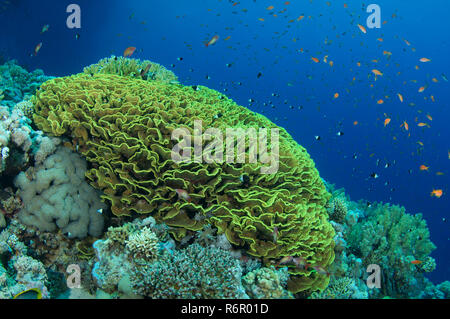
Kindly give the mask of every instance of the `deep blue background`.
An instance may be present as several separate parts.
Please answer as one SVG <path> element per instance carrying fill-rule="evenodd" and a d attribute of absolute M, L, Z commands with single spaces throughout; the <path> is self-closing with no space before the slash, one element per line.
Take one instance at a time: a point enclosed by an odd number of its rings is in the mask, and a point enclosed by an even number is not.
<path fill-rule="evenodd" d="M 364 11 L 368 2 L 355 0 L 341 1 L 289 1 L 244 1 L 225 1 L 211 0 L 173 1 L 33 0 L 11 1 L 10 5 L 0 5 L 0 52 L 30 69 L 41 68 L 49 75 L 61 76 L 79 72 L 86 66 L 112 54 L 121 55 L 126 47 L 135 46 L 139 48 L 133 57 L 155 61 L 173 70 L 184 84 L 201 84 L 222 91 L 237 102 L 265 115 L 288 131 L 312 156 L 323 178 L 345 189 L 353 200 L 383 201 L 403 205 L 410 214 L 423 213 L 431 231 L 431 239 L 439 248 L 432 254 L 437 260 L 437 269 L 429 276 L 435 283 L 450 278 L 449 222 L 441 220 L 449 217 L 450 200 L 449 187 L 449 120 L 450 84 L 442 79 L 441 74 L 450 77 L 448 23 L 446 19 L 450 16 L 450 5 L 447 0 L 375 1 L 382 7 L 382 29 L 370 29 L 365 35 L 357 27 L 358 23 L 364 25 L 368 14 Z M 66 26 L 66 6 L 75 2 L 82 7 L 82 29 L 70 31 Z M 215 33 L 221 37 L 215 46 L 203 46 Z M 434 188 L 443 189 L 444 195 L 439 199 L 429 196 Z M 36 58 L 30 56 L 38 42 L 44 43 Z M 370 71 L 375 68 L 385 73 L 375 81 Z M 410 136 L 399 126 L 405 120 L 410 124 Z M 384 112 L 393 120 L 388 127 L 383 128 Z M 416 118 L 418 122 L 429 122 L 432 128 L 418 128 Z M 333 68 L 322 62 L 325 55 L 334 62 Z M 421 163 L 431 167 L 428 173 L 418 170 Z M 44 24 L 50 24 L 49 32 L 39 34 Z M 419 63 L 421 56 L 432 59 L 431 63 Z M 402 104 L 397 99 L 396 93 L 401 93 L 406 101 Z M 416 91 L 422 85 L 429 85 L 423 94 Z M 383 55 L 383 49 L 393 53 L 390 59 Z M 380 97 L 386 102 L 381 105 L 375 103 Z M 317 64 L 310 57 L 318 57 L 322 61 Z M 381 176 L 377 179 L 369 177 L 374 172 Z M 335 92 L 340 94 L 339 99 L 332 99 Z M 433 121 L 426 119 L 425 114 L 431 114 Z M 295 20 L 301 15 L 306 15 L 302 21 Z M 275 6 L 275 10 L 266 10 L 269 5 Z M 345 132 L 343 136 L 336 136 L 337 131 Z M 257 101 L 248 105 L 250 97 Z M 438 170 L 446 174 L 437 177 Z M 429 100 L 432 94 L 437 102 Z M 403 38 L 412 44 L 408 47 Z M 257 80 L 258 72 L 264 74 Z M 386 162 L 392 165 L 384 169 Z M 435 77 L 438 83 L 430 81 Z"/>

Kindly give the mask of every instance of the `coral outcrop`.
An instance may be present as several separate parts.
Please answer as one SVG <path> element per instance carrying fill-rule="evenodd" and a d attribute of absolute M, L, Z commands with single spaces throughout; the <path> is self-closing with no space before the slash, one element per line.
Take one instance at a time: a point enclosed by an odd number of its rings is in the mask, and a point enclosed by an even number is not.
<path fill-rule="evenodd" d="M 220 234 L 225 234 L 231 244 L 245 248 L 249 255 L 262 258 L 265 264 L 275 262 L 285 256 L 303 256 L 309 263 L 326 268 L 334 261 L 334 230 L 328 222 L 325 206 L 329 197 L 315 167 L 306 150 L 297 144 L 286 131 L 276 126 L 266 118 L 234 103 L 219 93 L 204 87 L 193 88 L 156 81 L 145 81 L 131 77 L 94 73 L 54 79 L 44 83 L 33 100 L 35 107 L 34 121 L 39 128 L 50 134 L 70 137 L 91 166 L 86 175 L 91 184 L 104 192 L 103 198 L 110 204 L 114 215 L 151 214 L 157 221 L 166 223 L 174 237 L 181 241 L 189 231 L 198 231 L 208 224 L 215 226 Z M 190 137 L 199 141 L 194 130 L 194 120 L 202 121 L 204 128 L 215 127 L 224 135 L 226 128 L 259 128 L 280 129 L 278 168 L 277 174 L 260 174 L 264 163 L 250 163 L 247 156 L 246 163 L 222 162 L 201 163 L 197 161 L 176 163 L 171 158 L 173 148 L 179 141 L 169 138 L 175 129 L 184 128 Z M 326 288 L 329 278 L 308 269 L 290 268 L 292 276 L 288 287 L 293 292 Z M 186 192 L 184 199 L 179 196 L 179 189 Z M 206 147 L 208 142 L 204 139 L 201 146 Z"/>
<path fill-rule="evenodd" d="M 100 200 L 99 193 L 85 181 L 86 163 L 79 155 L 61 146 L 57 152 L 46 159 L 42 164 L 29 168 L 26 172 L 22 172 L 15 178 L 15 184 L 19 189 L 18 195 L 22 198 L 24 206 L 18 214 L 20 221 L 29 226 L 34 226 L 43 231 L 54 231 L 59 229 L 70 238 L 83 238 L 88 235 L 99 236 L 103 230 L 103 215 L 99 212 L 106 207 Z"/>
<path fill-rule="evenodd" d="M 23 68 L 17 64 L 16 60 L 11 60 L 0 66 L 0 96 L 1 104 L 10 108 L 14 107 L 14 105 L 27 99 L 34 95 L 36 91 L 42 83 L 52 78 L 50 76 L 45 76 L 42 70 L 36 70 L 32 72 L 28 72 Z"/>

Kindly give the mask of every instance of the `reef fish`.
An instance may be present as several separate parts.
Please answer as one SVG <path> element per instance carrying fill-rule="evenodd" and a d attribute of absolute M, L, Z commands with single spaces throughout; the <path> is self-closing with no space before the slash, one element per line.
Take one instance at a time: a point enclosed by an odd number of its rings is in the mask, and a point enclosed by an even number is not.
<path fill-rule="evenodd" d="M 124 52 L 124 57 L 128 57 L 132 56 L 136 49 L 136 47 L 128 47 Z"/>
<path fill-rule="evenodd" d="M 213 36 L 209 42 L 205 43 L 205 46 L 208 47 L 215 44 L 219 39 L 219 37 L 220 36 L 217 35 Z"/>
<path fill-rule="evenodd" d="M 179 198 L 181 198 L 189 202 L 191 201 L 191 199 L 187 191 L 182 189 L 175 189 L 176 192 Z"/>
<path fill-rule="evenodd" d="M 42 299 L 42 293 L 40 289 L 36 288 L 30 288 L 32 289 L 25 290 L 15 295 L 13 299 Z"/>
<path fill-rule="evenodd" d="M 439 198 L 443 195 L 443 191 L 441 189 L 437 189 L 436 191 L 434 188 L 430 195 Z"/>
<path fill-rule="evenodd" d="M 41 42 L 37 45 L 36 46 L 34 50 L 34 55 L 35 57 L 38 53 L 42 46 L 42 42 Z"/>

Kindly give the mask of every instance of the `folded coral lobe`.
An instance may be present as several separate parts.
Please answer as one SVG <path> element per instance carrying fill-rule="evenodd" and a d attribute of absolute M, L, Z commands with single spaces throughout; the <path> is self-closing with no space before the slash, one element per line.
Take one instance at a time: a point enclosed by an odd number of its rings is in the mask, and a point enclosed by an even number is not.
<path fill-rule="evenodd" d="M 249 254 L 261 258 L 266 265 L 275 264 L 284 256 L 301 256 L 310 264 L 327 268 L 334 260 L 334 230 L 328 222 L 325 207 L 329 196 L 311 158 L 304 148 L 297 144 L 287 132 L 264 117 L 238 105 L 218 92 L 204 87 L 190 87 L 159 81 L 145 81 L 140 79 L 109 74 L 80 74 L 72 76 L 54 79 L 43 84 L 33 100 L 35 106 L 34 123 L 43 131 L 59 136 L 64 135 L 72 139 L 73 144 L 91 165 L 85 176 L 93 186 L 103 191 L 103 199 L 111 205 L 112 212 L 118 216 L 134 214 L 149 214 L 170 226 L 173 235 L 178 241 L 192 231 L 198 231 L 208 224 L 214 225 L 232 244 L 243 249 Z M 227 129 L 279 129 L 279 145 L 278 170 L 272 174 L 261 174 L 261 168 L 268 165 L 258 161 L 250 163 L 248 153 L 244 163 L 225 161 L 210 162 L 195 160 L 176 163 L 171 158 L 172 149 L 179 141 L 170 139 L 174 129 L 185 128 L 192 140 L 206 148 L 213 138 L 200 139 L 194 121 L 201 121 L 203 130 L 216 127 L 225 137 Z M 292 275 L 289 287 L 292 292 L 322 289 L 328 284 L 329 278 L 312 270 L 289 266 Z M 179 196 L 181 190 L 188 193 L 184 196 Z M 272 141 L 268 137 L 270 150 Z"/>

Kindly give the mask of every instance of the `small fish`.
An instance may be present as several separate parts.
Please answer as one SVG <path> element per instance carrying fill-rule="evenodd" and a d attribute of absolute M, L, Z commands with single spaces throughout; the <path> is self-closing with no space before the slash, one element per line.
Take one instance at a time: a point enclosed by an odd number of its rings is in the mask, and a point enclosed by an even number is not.
<path fill-rule="evenodd" d="M 32 288 L 23 291 L 17 294 L 12 298 L 14 299 L 42 299 L 42 291 L 38 288 Z"/>
<path fill-rule="evenodd" d="M 312 59 L 315 63 L 319 63 L 319 59 L 314 57 L 311 57 L 311 61 Z"/>
<path fill-rule="evenodd" d="M 430 62 L 431 60 L 427 58 L 424 57 L 419 60 L 419 61 L 423 63 Z"/>
<path fill-rule="evenodd" d="M 214 35 L 209 42 L 205 43 L 205 46 L 208 47 L 215 44 L 219 39 L 219 36 L 218 35 Z"/>
<path fill-rule="evenodd" d="M 434 196 L 438 198 L 440 198 L 443 194 L 443 193 L 442 189 L 436 189 L 438 190 L 433 189 L 433 191 L 429 194 L 433 197 Z"/>
<path fill-rule="evenodd" d="M 49 25 L 47 24 L 43 26 L 41 30 L 41 34 L 42 34 L 48 31 L 49 29 Z"/>
<path fill-rule="evenodd" d="M 260 72 L 257 74 L 257 78 L 259 79 L 263 74 Z"/>
<path fill-rule="evenodd" d="M 378 105 L 379 103 L 379 105 L 384 103 L 384 100 L 383 99 L 379 99 L 377 102 Z"/>
<path fill-rule="evenodd" d="M 34 50 L 34 56 L 38 56 L 37 55 L 42 46 L 42 42 L 41 42 L 37 45 L 36 46 Z"/>
<path fill-rule="evenodd" d="M 321 137 L 319 136 L 315 136 L 314 138 L 319 141 L 320 139 L 321 141 Z M 450 159 L 450 154 L 449 157 Z"/>
<path fill-rule="evenodd" d="M 445 74 L 442 73 L 441 76 L 444 81 L 448 82 L 448 80 Z"/>
<path fill-rule="evenodd" d="M 418 260 L 414 260 L 410 262 L 413 263 L 411 264 L 417 265 L 422 263 L 422 261 Z"/>
<path fill-rule="evenodd" d="M 311 268 L 315 270 L 318 274 L 323 275 L 330 276 L 330 273 L 322 267 L 320 266 L 312 266 Z"/>
<path fill-rule="evenodd" d="M 80 37 L 80 34 L 78 33 L 76 33 L 75 38 L 77 41 Z"/>
<path fill-rule="evenodd" d="M 407 130 L 408 131 L 409 130 L 409 126 L 407 122 L 405 120 L 402 125 L 399 127 L 404 127 L 406 131 Z"/>
<path fill-rule="evenodd" d="M 384 121 L 384 127 L 386 127 L 391 121 L 391 119 L 390 118 L 386 118 Z"/>
<path fill-rule="evenodd" d="M 427 87 L 423 86 L 419 88 L 418 91 L 420 93 L 424 92 L 426 88 Z"/>
<path fill-rule="evenodd" d="M 397 94 L 397 95 L 401 103 L 402 101 L 402 104 L 404 100 L 402 94 L 398 93 Z"/>
<path fill-rule="evenodd" d="M 428 171 L 429 170 L 429 166 L 426 166 L 422 164 L 423 165 L 419 165 L 421 166 L 419 167 L 421 171 L 426 171 L 424 170 Z"/>
<path fill-rule="evenodd" d="M 142 78 L 146 77 L 146 76 L 150 69 L 151 65 L 150 62 L 145 68 L 141 70 L 140 75 Z"/>
<path fill-rule="evenodd" d="M 99 209 L 98 208 L 97 213 L 102 214 L 103 214 L 103 209 Z"/>
<path fill-rule="evenodd" d="M 379 175 L 377 173 L 374 173 L 370 174 L 370 178 L 371 177 L 375 179 L 379 178 Z"/>
<path fill-rule="evenodd" d="M 340 131 L 339 132 L 338 131 L 336 135 L 339 136 L 343 136 L 344 134 L 344 132 Z"/>
<path fill-rule="evenodd" d="M 363 26 L 359 24 L 357 24 L 358 28 L 365 34 L 367 33 L 367 31 L 364 26 Z"/>
<path fill-rule="evenodd" d="M 290 262 L 294 259 L 293 258 L 292 256 L 287 256 L 283 257 L 277 264 L 277 268 L 280 265 L 289 263 Z"/>
<path fill-rule="evenodd" d="M 272 5 L 270 6 L 269 6 L 265 9 L 269 10 L 273 10 L 274 8 L 274 6 Z"/>
<path fill-rule="evenodd" d="M 179 198 L 183 199 L 189 202 L 191 201 L 191 199 L 187 191 L 182 189 L 175 189 L 176 192 Z"/>
<path fill-rule="evenodd" d="M 339 97 L 339 93 L 335 93 L 334 95 L 334 99 L 337 99 Z"/>
<path fill-rule="evenodd" d="M 274 230 L 272 233 L 273 239 L 273 243 L 275 243 L 276 245 L 278 238 L 279 232 L 278 230 L 278 226 L 277 228 L 275 225 Z"/>
<path fill-rule="evenodd" d="M 418 123 L 418 126 L 421 127 L 426 127 L 424 126 L 429 127 L 430 127 L 428 123 L 425 123 L 422 122 Z"/>
<path fill-rule="evenodd" d="M 296 267 L 301 269 L 305 269 L 309 268 L 310 264 L 308 264 L 306 260 L 303 257 L 299 256 L 292 259 L 293 262 Z"/>
<path fill-rule="evenodd" d="M 383 73 L 376 69 L 373 69 L 372 72 L 373 73 L 378 76 L 382 76 L 383 74 Z"/>
<path fill-rule="evenodd" d="M 136 47 L 128 47 L 124 52 L 124 57 L 128 57 L 132 56 L 136 49 Z"/>

